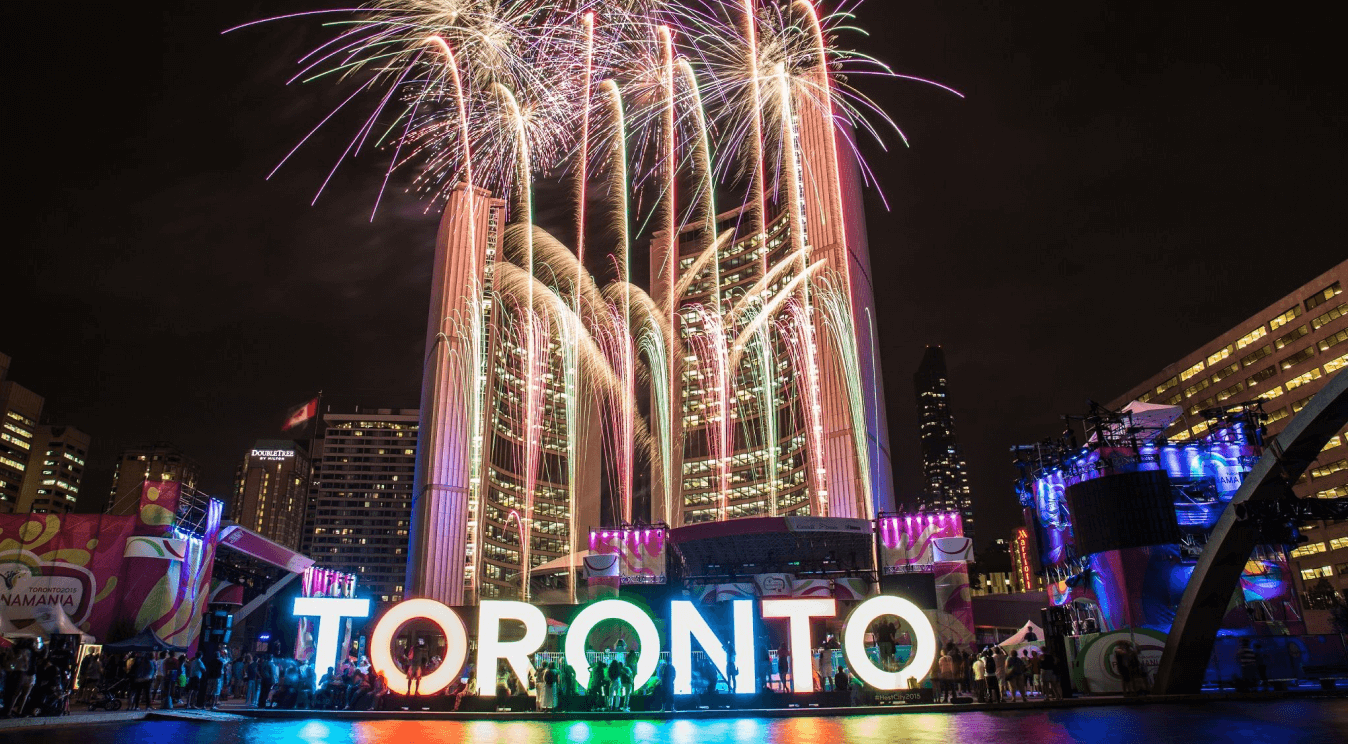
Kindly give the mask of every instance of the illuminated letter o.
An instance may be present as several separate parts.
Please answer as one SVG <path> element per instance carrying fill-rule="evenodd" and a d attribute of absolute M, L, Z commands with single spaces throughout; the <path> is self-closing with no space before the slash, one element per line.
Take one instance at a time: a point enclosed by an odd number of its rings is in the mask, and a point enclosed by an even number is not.
<path fill-rule="evenodd" d="M 591 682 L 589 664 L 585 654 L 585 643 L 590 633 L 599 622 L 610 619 L 622 620 L 634 629 L 640 642 L 639 655 L 633 679 L 633 690 L 640 689 L 655 673 L 659 659 L 660 640 L 657 628 L 649 616 L 634 604 L 623 600 L 611 599 L 597 602 L 586 607 L 575 617 L 567 632 L 564 647 L 566 661 L 575 669 L 576 678 L 581 687 L 588 690 Z"/>
<path fill-rule="evenodd" d="M 410 620 L 423 618 L 434 622 L 446 636 L 445 656 L 441 664 L 432 672 L 423 676 L 419 688 L 421 695 L 433 695 L 447 687 L 461 671 L 468 651 L 468 640 L 465 626 L 461 618 L 449 607 L 435 600 L 418 598 L 404 601 L 394 606 L 381 618 L 373 631 L 369 645 L 370 663 L 375 670 L 384 673 L 390 689 L 395 692 L 408 690 L 408 678 L 395 662 L 390 651 L 395 632 Z"/>
<path fill-rule="evenodd" d="M 919 607 L 907 599 L 889 595 L 879 595 L 865 601 L 853 610 L 846 622 L 842 643 L 848 667 L 866 684 L 881 690 L 895 690 L 905 688 L 909 670 L 920 670 L 916 676 L 919 682 L 928 675 L 936 658 L 937 644 L 934 630 L 929 620 Z M 914 630 L 916 647 L 907 665 L 895 672 L 887 672 L 874 665 L 866 654 L 864 641 L 867 628 L 874 620 L 883 615 L 894 615 L 907 622 Z"/>

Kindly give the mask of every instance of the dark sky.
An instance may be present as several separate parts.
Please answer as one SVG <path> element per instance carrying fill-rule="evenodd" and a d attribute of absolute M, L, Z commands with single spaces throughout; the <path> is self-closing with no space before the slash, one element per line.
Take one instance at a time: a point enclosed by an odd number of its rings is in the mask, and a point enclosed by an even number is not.
<path fill-rule="evenodd" d="M 1089 397 L 1105 401 L 1343 259 L 1344 100 L 1335 33 L 1329 21 L 1242 4 L 868 0 L 858 21 L 872 32 L 862 46 L 904 72 L 938 79 L 967 93 L 964 101 L 916 83 L 867 81 L 865 88 L 901 122 L 913 146 L 869 153 L 893 211 L 872 200 L 869 218 L 896 478 L 906 497 L 918 487 L 912 375 L 927 342 L 946 347 L 957 427 L 970 464 L 983 540 L 1008 532 L 1018 519 L 1007 447 L 1056 434 L 1062 413 L 1081 411 Z M 332 85 L 283 86 L 296 58 L 326 35 L 311 22 L 285 23 L 221 37 L 224 27 L 281 12 L 326 7 L 322 2 L 182 2 L 30 6 L 6 49 L 9 222 L 18 228 L 5 251 L 0 286 L 6 307 L 0 349 L 16 358 L 10 377 L 48 397 L 45 418 L 91 431 L 95 447 L 82 509 L 102 506 L 114 452 L 131 443 L 167 438 L 204 464 L 206 490 L 226 495 L 235 465 L 254 438 L 276 436 L 280 414 L 322 388 L 337 405 L 416 406 L 435 218 L 415 197 L 393 190 L 373 224 L 368 220 L 386 155 L 370 152 L 343 168 L 315 207 L 308 205 L 352 129 L 317 138 L 270 182 L 263 176 L 341 97 Z"/>

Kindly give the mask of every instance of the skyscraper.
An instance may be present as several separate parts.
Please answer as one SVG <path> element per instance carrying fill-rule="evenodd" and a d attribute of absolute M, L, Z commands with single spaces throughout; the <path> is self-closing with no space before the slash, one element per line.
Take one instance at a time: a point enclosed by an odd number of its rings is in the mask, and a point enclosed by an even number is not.
<path fill-rule="evenodd" d="M 16 511 L 20 513 L 43 513 L 66 514 L 74 510 L 80 493 L 90 439 L 89 435 L 71 426 L 41 425 L 35 428 L 32 454 L 27 475 Z"/>
<path fill-rule="evenodd" d="M 313 532 L 302 537 L 301 550 L 323 567 L 359 576 L 358 586 L 376 602 L 395 602 L 403 599 L 414 467 L 418 443 L 418 412 L 414 409 L 385 408 L 321 414 L 324 434 L 316 475 L 318 493 L 313 503 Z"/>
<path fill-rule="evenodd" d="M 288 440 L 258 440 L 242 461 L 236 474 L 234 494 L 230 504 L 230 519 L 288 548 L 297 549 L 300 543 L 309 487 L 309 461 L 307 453 L 296 442 Z"/>
<path fill-rule="evenodd" d="M 170 442 L 159 442 L 151 444 L 133 446 L 124 450 L 116 461 L 112 486 L 105 511 L 112 514 L 131 514 L 138 508 L 142 484 L 146 481 L 169 480 L 178 481 L 185 489 L 195 489 L 200 475 L 200 466 Z"/>
<path fill-rule="evenodd" d="M 931 511 L 958 511 L 962 515 L 965 536 L 974 537 L 974 515 L 966 463 L 956 435 L 949 399 L 948 375 L 943 349 L 938 346 L 928 346 L 914 378 L 914 386 L 917 408 L 924 494 L 920 497 L 920 508 Z"/>
<path fill-rule="evenodd" d="M 662 125 L 653 179 L 666 179 L 647 220 L 632 207 L 648 176 L 628 172 L 624 133 L 606 137 L 605 173 L 591 172 L 584 154 L 566 167 L 578 173 L 575 232 L 561 237 L 534 226 L 528 141 L 517 144 L 518 165 L 507 170 L 507 197 L 461 182 L 444 191 L 447 202 L 437 241 L 421 406 L 421 429 L 407 578 L 408 593 L 454 604 L 495 597 L 528 598 L 531 570 L 579 551 L 581 531 L 609 524 L 660 521 L 672 525 L 757 516 L 811 516 L 867 519 L 894 506 L 860 172 L 844 116 L 832 108 L 828 59 L 805 54 L 792 75 L 776 77 L 760 111 L 748 106 L 750 140 L 735 150 L 755 163 L 715 163 L 703 110 L 685 118 L 701 135 L 674 138 L 675 124 Z M 622 86 L 611 80 L 594 87 L 594 106 L 625 128 Z M 812 3 L 781 3 L 797 30 L 824 37 Z M 665 117 L 678 122 L 672 47 L 667 52 Z M 740 173 L 734 196 L 718 201 L 716 180 L 725 169 Z M 591 214 L 585 206 L 588 185 L 604 177 L 603 208 Z M 649 252 L 650 279 L 632 275 L 637 250 Z M 466 143 L 460 161 L 472 161 Z"/>
<path fill-rule="evenodd" d="M 16 511 L 27 475 L 32 461 L 41 459 L 32 455 L 35 444 L 35 436 L 44 400 L 41 396 L 6 378 L 10 364 L 10 357 L 0 353 L 0 513 L 12 513 Z"/>

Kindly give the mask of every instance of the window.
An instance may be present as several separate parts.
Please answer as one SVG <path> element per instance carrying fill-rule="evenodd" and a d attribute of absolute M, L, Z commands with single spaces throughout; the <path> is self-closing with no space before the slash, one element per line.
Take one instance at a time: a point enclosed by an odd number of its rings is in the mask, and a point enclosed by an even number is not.
<path fill-rule="evenodd" d="M 1318 367 L 1294 378 L 1290 379 L 1285 383 L 1286 389 L 1290 391 L 1321 377 L 1322 375 Z"/>
<path fill-rule="evenodd" d="M 1327 578 L 1333 575 L 1332 566 L 1324 566 L 1318 568 L 1304 569 L 1300 572 L 1304 580 L 1314 580 L 1320 578 Z"/>
<path fill-rule="evenodd" d="M 1173 377 L 1156 387 L 1156 393 L 1159 394 L 1163 393 L 1167 390 L 1178 385 L 1179 381 L 1177 377 Z"/>
<path fill-rule="evenodd" d="M 1253 364 L 1261 358 L 1271 355 L 1273 351 L 1271 345 L 1266 345 L 1241 358 L 1241 362 L 1242 366 L 1247 367 Z"/>
<path fill-rule="evenodd" d="M 1261 382 L 1275 376 L 1278 370 L 1274 367 L 1269 367 L 1256 373 L 1252 377 L 1247 378 L 1246 382 L 1249 387 L 1257 386 Z"/>
<path fill-rule="evenodd" d="M 1234 345 L 1228 345 L 1225 347 L 1215 352 L 1207 357 L 1207 365 L 1211 367 L 1221 361 L 1231 356 L 1234 350 Z"/>
<path fill-rule="evenodd" d="M 1205 364 L 1201 361 L 1183 372 L 1179 376 L 1181 381 L 1186 381 L 1205 369 Z"/>
<path fill-rule="evenodd" d="M 1279 364 L 1283 370 L 1287 370 L 1312 358 L 1316 352 L 1314 346 L 1308 346 L 1302 350 L 1282 360 Z"/>
<path fill-rule="evenodd" d="M 1325 364 L 1324 369 L 1326 372 L 1331 374 L 1343 368 L 1348 365 L 1348 353 L 1342 356 Z"/>
<path fill-rule="evenodd" d="M 1183 399 L 1183 393 L 1177 393 L 1171 397 L 1161 401 L 1161 404 L 1166 405 L 1176 405 L 1180 403 Z"/>
<path fill-rule="evenodd" d="M 1348 485 L 1344 485 L 1320 491 L 1316 493 L 1315 498 L 1333 499 L 1348 497 Z"/>
<path fill-rule="evenodd" d="M 1315 396 L 1311 395 L 1300 399 L 1294 402 L 1291 407 L 1294 413 L 1299 413 L 1310 401 Z"/>
<path fill-rule="evenodd" d="M 1348 303 L 1344 303 L 1313 319 L 1311 323 L 1313 329 L 1317 330 L 1345 315 L 1348 315 Z"/>
<path fill-rule="evenodd" d="M 1216 396 L 1217 401 L 1220 402 L 1225 401 L 1237 394 L 1241 392 L 1245 389 L 1245 383 L 1241 382 L 1238 382 L 1233 385 L 1219 392 Z"/>
<path fill-rule="evenodd" d="M 1348 548 L 1348 537 L 1340 537 L 1338 538 L 1334 538 L 1329 541 L 1329 550 L 1335 550 Z"/>
<path fill-rule="evenodd" d="M 1217 383 L 1226 378 L 1236 373 L 1242 366 L 1237 362 L 1233 362 L 1232 364 L 1217 371 L 1212 376 L 1213 383 Z"/>
<path fill-rule="evenodd" d="M 1301 338 L 1309 334 L 1309 326 L 1304 324 L 1280 337 L 1275 341 L 1276 348 L 1280 350 L 1287 347 Z"/>
<path fill-rule="evenodd" d="M 1302 307 L 1298 305 L 1280 315 L 1272 319 L 1269 324 L 1270 329 L 1275 331 L 1298 317 L 1302 314 Z"/>
<path fill-rule="evenodd" d="M 1342 439 L 1340 436 L 1336 435 L 1331 437 L 1321 451 L 1322 453 L 1341 445 Z"/>
<path fill-rule="evenodd" d="M 1320 542 L 1303 545 L 1292 551 L 1290 555 L 1293 559 L 1328 551 L 1326 543 Z"/>
<path fill-rule="evenodd" d="M 1311 470 L 1311 476 L 1315 479 L 1326 477 L 1341 471 L 1348 470 L 1348 459 L 1342 459 Z"/>
<path fill-rule="evenodd" d="M 1284 407 L 1268 413 L 1265 422 L 1270 424 L 1281 420 L 1289 415 L 1288 410 Z"/>
<path fill-rule="evenodd" d="M 1243 337 L 1236 342 L 1236 347 L 1238 350 L 1247 347 L 1259 339 L 1267 335 L 1268 331 L 1263 325 Z"/>
<path fill-rule="evenodd" d="M 1342 289 L 1339 282 L 1335 281 L 1332 285 L 1312 296 L 1305 301 L 1306 310 L 1311 310 L 1341 293 Z"/>
<path fill-rule="evenodd" d="M 1319 341 L 1317 345 L 1320 351 L 1325 351 L 1344 341 L 1348 341 L 1348 329 L 1344 329 Z"/>
<path fill-rule="evenodd" d="M 1210 385 L 1210 381 L 1206 378 L 1187 388 L 1184 393 L 1185 397 L 1190 397 L 1205 389 Z"/>

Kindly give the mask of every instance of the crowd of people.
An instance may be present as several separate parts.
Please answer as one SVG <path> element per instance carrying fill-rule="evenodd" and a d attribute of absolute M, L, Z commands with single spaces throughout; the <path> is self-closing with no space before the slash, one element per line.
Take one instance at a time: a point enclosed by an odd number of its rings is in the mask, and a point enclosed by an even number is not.
<path fill-rule="evenodd" d="M 16 717 L 65 714 L 68 710 L 70 694 L 72 687 L 75 646 L 69 639 L 59 637 L 55 643 L 43 644 L 39 639 L 21 638 L 10 647 L 0 649 L 0 700 L 3 704 L 0 717 Z"/>
<path fill-rule="evenodd" d="M 953 643 L 948 643 L 939 655 L 932 673 L 933 695 L 936 702 L 963 702 L 970 700 L 982 703 L 1028 701 L 1030 692 L 1045 700 L 1062 699 L 1062 690 L 1057 673 L 1057 660 L 1050 651 L 1034 652 L 1027 648 L 1008 651 L 1000 646 L 989 646 L 976 653 L 958 647 Z"/>

